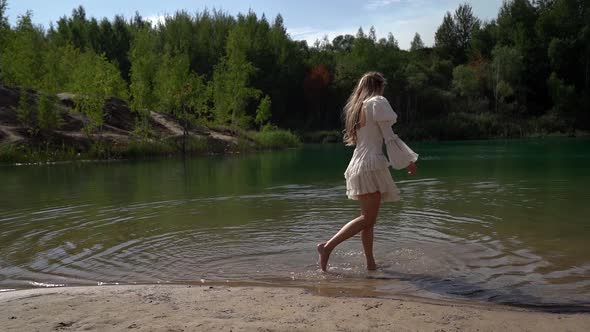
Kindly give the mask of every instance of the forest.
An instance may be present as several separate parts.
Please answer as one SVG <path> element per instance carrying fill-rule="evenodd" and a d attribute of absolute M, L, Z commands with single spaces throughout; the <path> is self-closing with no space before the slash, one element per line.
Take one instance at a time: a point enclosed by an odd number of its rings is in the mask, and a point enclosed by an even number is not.
<path fill-rule="evenodd" d="M 385 74 L 388 83 L 385 94 L 400 117 L 399 132 L 409 139 L 435 140 L 541 136 L 551 134 L 575 135 L 590 130 L 590 0 L 505 0 L 494 20 L 482 21 L 473 14 L 472 7 L 466 3 L 447 13 L 436 32 L 434 46 L 426 46 L 418 33 L 407 51 L 399 47 L 394 31 L 379 40 L 374 28 L 359 28 L 355 35 L 341 35 L 330 40 L 326 37 L 312 45 L 291 39 L 280 15 L 270 19 L 253 11 L 233 16 L 219 10 L 179 11 L 155 25 L 137 13 L 134 17 L 94 18 L 87 15 L 83 7 L 77 8 L 48 27 L 32 24 L 32 12 L 23 13 L 11 27 L 6 16 L 8 0 L 0 0 L 0 84 L 40 91 L 35 113 L 26 101 L 20 102 L 17 111 L 20 119 L 34 134 L 60 127 L 60 122 L 55 105 L 55 94 L 66 92 L 76 95 L 76 110 L 90 118 L 84 130 L 91 134 L 103 125 L 105 101 L 111 96 L 126 100 L 132 112 L 138 115 L 133 131 L 139 140 L 153 135 L 147 116 L 152 111 L 173 115 L 189 126 L 223 126 L 245 130 L 263 131 L 269 128 L 282 128 L 313 139 L 313 133 L 330 132 L 339 140 L 342 123 L 342 108 L 356 82 L 364 72 L 376 70 Z"/>

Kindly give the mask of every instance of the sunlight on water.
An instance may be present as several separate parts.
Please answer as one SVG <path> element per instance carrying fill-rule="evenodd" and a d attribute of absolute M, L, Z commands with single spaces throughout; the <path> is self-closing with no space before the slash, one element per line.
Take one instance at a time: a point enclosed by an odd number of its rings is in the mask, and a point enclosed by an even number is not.
<path fill-rule="evenodd" d="M 258 282 L 267 284 L 318 287 L 329 285 L 358 290 L 367 294 L 404 294 L 441 298 L 455 297 L 523 304 L 590 304 L 589 196 L 590 172 L 589 140 L 532 140 L 520 141 L 415 144 L 421 156 L 419 176 L 411 178 L 401 172 L 394 173 L 404 201 L 382 205 L 376 231 L 375 253 L 380 269 L 367 273 L 359 237 L 343 243 L 332 255 L 329 274 L 321 273 L 316 264 L 315 243 L 325 240 L 359 212 L 356 203 L 345 199 L 342 173 L 352 151 L 338 146 L 312 146 L 297 150 L 237 156 L 169 160 L 17 167 L 0 166 L 0 292 L 19 288 L 144 283 Z"/>

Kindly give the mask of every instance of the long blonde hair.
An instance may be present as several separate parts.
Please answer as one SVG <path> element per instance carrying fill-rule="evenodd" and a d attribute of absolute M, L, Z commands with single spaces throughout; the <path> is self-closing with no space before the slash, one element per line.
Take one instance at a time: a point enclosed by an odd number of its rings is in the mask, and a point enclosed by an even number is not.
<path fill-rule="evenodd" d="M 364 101 L 372 97 L 382 94 L 386 83 L 384 76 L 378 72 L 368 72 L 360 79 L 356 87 L 348 99 L 343 111 L 345 125 L 344 134 L 344 142 L 348 146 L 356 145 L 357 140 L 357 131 L 360 126 L 360 116 Z"/>

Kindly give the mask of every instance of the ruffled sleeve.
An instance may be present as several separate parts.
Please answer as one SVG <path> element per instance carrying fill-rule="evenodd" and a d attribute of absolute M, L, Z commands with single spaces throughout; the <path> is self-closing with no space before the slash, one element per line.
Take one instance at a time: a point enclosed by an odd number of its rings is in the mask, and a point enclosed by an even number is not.
<path fill-rule="evenodd" d="M 397 115 L 392 108 L 387 100 L 383 96 L 379 96 L 372 99 L 372 112 L 373 120 L 379 123 L 390 123 L 390 126 L 394 124 L 397 120 Z"/>
<path fill-rule="evenodd" d="M 386 147 L 387 155 L 389 160 L 389 164 L 395 169 L 402 169 L 407 167 L 412 163 L 417 161 L 418 155 L 412 150 L 393 132 L 392 127 L 397 121 L 397 116 L 386 99 L 382 97 L 376 98 L 372 106 L 373 115 L 373 119 L 377 124 L 382 134 Z"/>

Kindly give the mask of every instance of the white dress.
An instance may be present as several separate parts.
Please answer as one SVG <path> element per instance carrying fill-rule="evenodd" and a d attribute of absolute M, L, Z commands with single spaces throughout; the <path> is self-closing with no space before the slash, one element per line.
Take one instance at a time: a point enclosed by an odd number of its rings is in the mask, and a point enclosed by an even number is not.
<path fill-rule="evenodd" d="M 365 126 L 357 130 L 357 143 L 351 160 L 344 174 L 346 181 L 346 192 L 349 199 L 357 200 L 359 195 L 376 192 L 380 192 L 382 201 L 400 201 L 399 191 L 394 182 L 388 167 L 390 166 L 396 169 L 402 169 L 417 161 L 418 155 L 407 146 L 392 130 L 392 125 L 397 122 L 397 117 L 386 98 L 379 96 L 375 96 L 364 101 L 362 111 L 365 115 Z M 388 160 L 384 155 L 382 147 L 385 141 Z"/>

